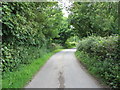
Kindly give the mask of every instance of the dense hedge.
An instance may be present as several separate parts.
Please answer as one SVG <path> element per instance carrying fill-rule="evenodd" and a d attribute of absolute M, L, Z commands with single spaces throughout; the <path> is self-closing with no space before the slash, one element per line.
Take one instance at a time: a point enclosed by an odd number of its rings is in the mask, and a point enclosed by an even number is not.
<path fill-rule="evenodd" d="M 46 53 L 47 53 L 59 46 L 60 48 L 60 46 L 55 44 L 54 46 L 52 43 L 54 40 L 52 39 L 58 36 L 58 29 L 61 23 L 62 12 L 60 8 L 58 6 L 56 2 L 33 2 L 5 2 L 3 3 L 2 4 L 2 13 L 2 64 L 3 72 L 13 71 L 15 69 L 22 64 L 28 64 L 32 62 L 32 60 L 33 60 L 42 56 Z"/>
<path fill-rule="evenodd" d="M 89 37 L 85 39 L 84 39 L 79 43 L 78 47 L 78 51 L 83 51 L 88 53 L 92 56 L 97 56 L 101 59 L 100 60 L 110 59 L 112 60 L 119 61 L 117 60 L 118 58 L 118 45 L 119 47 L 118 42 L 118 36 L 114 36 L 106 37 L 103 38 L 98 36 L 99 37 L 92 36 L 90 37 Z"/>
<path fill-rule="evenodd" d="M 119 52 L 119 47 L 118 36 L 116 35 L 112 36 L 106 37 L 98 37 L 100 36 L 94 37 L 96 36 L 91 36 L 87 38 L 82 39 L 79 44 L 77 50 L 77 54 L 76 52 L 77 57 L 79 57 L 81 61 L 83 61 L 84 65 L 85 63 L 86 65 L 91 72 L 95 72 L 93 73 L 97 75 L 103 79 L 104 79 L 107 84 L 114 88 L 119 87 L 120 87 L 120 83 L 119 85 L 120 79 L 120 69 L 119 65 L 120 67 Z"/>

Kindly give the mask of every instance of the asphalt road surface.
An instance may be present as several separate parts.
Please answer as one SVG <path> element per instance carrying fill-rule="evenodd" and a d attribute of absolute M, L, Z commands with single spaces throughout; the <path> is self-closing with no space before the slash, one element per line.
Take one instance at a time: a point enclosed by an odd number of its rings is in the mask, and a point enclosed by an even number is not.
<path fill-rule="evenodd" d="M 77 50 L 75 49 L 66 49 L 62 51 L 57 53 L 50 58 L 47 62 L 33 78 L 31 81 L 25 88 L 102 88 L 100 84 L 90 75 L 88 74 L 84 68 L 76 58 L 74 54 L 74 52 Z"/>

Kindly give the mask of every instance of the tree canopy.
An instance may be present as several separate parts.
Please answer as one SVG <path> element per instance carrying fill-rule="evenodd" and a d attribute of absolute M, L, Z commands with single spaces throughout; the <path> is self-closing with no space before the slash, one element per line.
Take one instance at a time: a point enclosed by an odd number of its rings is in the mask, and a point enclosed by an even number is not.
<path fill-rule="evenodd" d="M 103 2 L 75 2 L 72 6 L 72 8 L 70 8 L 71 13 L 69 17 L 70 21 L 70 25 L 72 25 L 73 26 L 75 31 L 76 31 L 78 36 L 81 37 L 86 37 L 94 34 L 95 35 L 105 36 L 119 33 L 118 24 L 118 2 L 105 2 L 107 3 Z"/>

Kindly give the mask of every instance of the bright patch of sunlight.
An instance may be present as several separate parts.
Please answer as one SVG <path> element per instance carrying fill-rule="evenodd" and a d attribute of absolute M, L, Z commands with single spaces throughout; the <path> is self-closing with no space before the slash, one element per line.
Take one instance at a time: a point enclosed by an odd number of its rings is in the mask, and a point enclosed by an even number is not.
<path fill-rule="evenodd" d="M 61 6 L 63 9 L 62 10 L 64 17 L 68 17 L 70 13 L 70 12 L 71 11 L 67 10 L 72 4 L 73 3 L 68 0 L 60 0 L 58 1 Z"/>

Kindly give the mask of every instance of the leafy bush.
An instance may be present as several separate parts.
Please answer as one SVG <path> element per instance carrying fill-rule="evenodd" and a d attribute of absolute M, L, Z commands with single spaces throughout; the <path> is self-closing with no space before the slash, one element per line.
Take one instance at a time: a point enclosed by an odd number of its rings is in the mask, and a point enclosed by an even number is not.
<path fill-rule="evenodd" d="M 38 47 L 28 46 L 30 47 L 26 46 L 21 46 L 14 48 L 12 48 L 8 46 L 4 46 L 3 48 L 2 46 L 2 55 L 3 53 L 2 58 L 2 66 L 3 72 L 6 71 L 12 71 L 14 70 L 22 64 L 30 64 L 33 60 L 38 58 L 47 53 L 51 51 L 45 47 Z"/>
<path fill-rule="evenodd" d="M 59 44 L 53 43 L 51 43 L 49 47 L 49 48 L 54 49 L 54 50 L 60 48 L 58 49 L 62 49 L 64 47 Z"/>
<path fill-rule="evenodd" d="M 99 37 L 91 36 L 82 40 L 81 41 L 78 46 L 78 50 L 77 48 L 78 51 L 82 51 L 86 52 L 92 56 L 97 56 L 101 59 L 99 60 L 104 60 L 109 58 L 110 59 L 118 61 L 116 60 L 118 56 L 117 54 L 118 54 L 117 50 L 118 52 L 118 36 L 116 35 L 117 36 L 113 36 L 105 37 L 104 38 L 97 36 Z"/>
<path fill-rule="evenodd" d="M 113 88 L 117 88 L 120 87 L 120 83 L 119 85 L 120 79 L 120 66 L 119 68 L 120 64 L 120 61 L 118 57 L 119 57 L 118 48 L 119 50 L 118 46 L 119 48 L 118 41 L 118 37 L 116 34 L 115 36 L 103 37 L 99 37 L 91 36 L 82 40 L 79 44 L 77 50 L 76 55 L 86 66 L 91 73 L 94 74 L 102 79 L 110 86 Z"/>
<path fill-rule="evenodd" d="M 59 49 L 55 50 L 46 54 L 42 55 L 43 56 L 33 61 L 31 64 L 27 65 L 23 65 L 19 67 L 16 71 L 10 72 L 5 73 L 7 74 L 2 75 L 2 79 L 3 77 L 2 82 L 2 87 L 1 87 L 3 90 L 9 88 L 7 89 L 11 88 L 9 89 L 14 88 L 24 88 L 26 85 L 33 77 L 37 72 L 46 62 L 52 55 L 62 50 L 63 49 Z"/>
<path fill-rule="evenodd" d="M 51 51 L 57 49 L 55 48 L 60 47 L 59 45 L 55 45 L 55 47 L 51 47 L 51 43 L 56 36 L 58 36 L 58 26 L 62 25 L 61 24 L 62 11 L 61 11 L 56 2 L 49 2 L 51 3 L 43 2 L 3 2 L 2 5 L 2 14 L 2 67 L 3 72 L 5 72 L 12 71 L 18 67 L 23 64 L 28 64 L 32 62 L 34 60 Z"/>
<path fill-rule="evenodd" d="M 75 42 L 65 42 L 65 48 L 72 48 L 76 47 L 77 43 Z"/>

